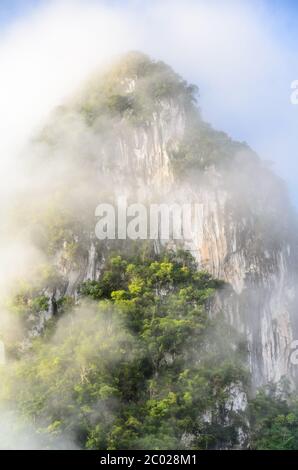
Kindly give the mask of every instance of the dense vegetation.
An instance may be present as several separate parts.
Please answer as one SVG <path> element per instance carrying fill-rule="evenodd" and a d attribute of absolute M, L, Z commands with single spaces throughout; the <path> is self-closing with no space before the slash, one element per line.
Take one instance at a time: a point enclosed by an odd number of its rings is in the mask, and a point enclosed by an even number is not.
<path fill-rule="evenodd" d="M 83 114 L 90 125 L 108 115 L 114 118 L 125 117 L 128 122 L 134 125 L 147 125 L 152 119 L 153 113 L 162 110 L 162 102 L 172 100 L 179 102 L 188 108 L 195 102 L 197 89 L 194 85 L 189 85 L 165 63 L 160 61 L 154 61 L 144 54 L 137 52 L 131 52 L 111 67 L 105 73 L 100 75 L 96 74 L 82 93 L 82 97 L 76 105 Z"/>
<path fill-rule="evenodd" d="M 71 435 L 77 444 L 83 447 L 102 449 L 147 448 L 202 448 L 230 446 L 237 442 L 238 426 L 245 426 L 244 416 L 226 406 L 232 384 L 246 384 L 247 375 L 241 363 L 245 350 L 238 337 L 235 351 L 235 333 L 219 318 L 216 322 L 209 319 L 205 308 L 221 285 L 204 272 L 198 272 L 191 256 L 183 251 L 151 257 L 127 259 L 119 255 L 108 258 L 100 281 L 86 281 L 80 288 L 80 301 L 76 308 L 63 313 L 59 320 L 48 326 L 44 335 L 33 342 L 33 348 L 11 367 L 2 392 L 7 400 L 12 401 L 22 416 L 38 424 L 41 435 L 49 433 L 55 444 L 59 435 Z"/>
<path fill-rule="evenodd" d="M 249 408 L 249 414 L 251 430 L 250 435 L 250 444 L 251 448 L 261 450 L 298 450 L 298 401 L 296 396 L 289 392 L 288 385 L 285 381 L 281 390 L 275 385 L 268 385 L 258 392 L 256 397 L 251 402 Z"/>

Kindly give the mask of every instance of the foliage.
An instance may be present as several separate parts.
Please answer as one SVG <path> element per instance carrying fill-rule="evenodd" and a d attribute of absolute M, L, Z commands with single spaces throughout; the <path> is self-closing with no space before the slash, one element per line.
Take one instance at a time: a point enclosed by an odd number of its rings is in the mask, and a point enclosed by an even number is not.
<path fill-rule="evenodd" d="M 290 399 L 285 392 L 279 393 L 275 385 L 270 385 L 259 391 L 255 399 L 250 402 L 250 417 L 252 425 L 251 438 L 251 444 L 252 448 L 260 450 L 298 450 L 298 404 L 297 399 Z"/>
<path fill-rule="evenodd" d="M 240 152 L 248 149 L 245 145 L 234 141 L 226 134 L 215 130 L 201 119 L 197 111 L 191 114 L 183 138 L 173 146 L 169 143 L 169 152 L 176 176 L 182 178 L 195 169 L 204 170 L 213 165 L 217 167 L 226 168 L 230 165 L 235 165 L 235 155 Z"/>
<path fill-rule="evenodd" d="M 180 101 L 189 107 L 194 102 L 197 91 L 195 85 L 189 85 L 167 65 L 160 61 L 154 61 L 144 54 L 137 52 L 132 52 L 127 54 L 104 74 L 100 76 L 96 75 L 90 82 L 79 104 L 78 108 L 90 125 L 103 116 L 118 117 L 126 117 L 132 124 L 145 125 L 152 117 L 152 113 L 162 110 L 162 102 L 174 99 Z"/>
<path fill-rule="evenodd" d="M 2 397 L 10 402 L 14 399 L 16 408 L 22 416 L 38 424 L 40 431 L 50 436 L 50 441 L 59 436 L 71 435 L 80 446 L 92 449 L 129 449 L 133 448 L 162 449 L 206 448 L 232 446 L 237 440 L 237 426 L 244 423 L 241 416 L 225 410 L 230 388 L 235 383 L 245 384 L 247 375 L 242 366 L 234 332 L 221 320 L 215 322 L 208 318 L 206 307 L 221 284 L 204 272 L 198 272 L 193 259 L 187 252 L 179 251 L 158 256 L 125 256 L 116 254 L 108 258 L 100 279 L 83 283 L 80 290 L 80 305 L 64 315 L 50 334 L 35 340 L 33 349 L 13 366 L 12 373 L 2 382 Z M 223 350 L 220 338 L 224 329 L 231 341 Z M 207 412 L 212 414 L 211 423 L 204 417 Z M 229 424 L 226 419 L 228 412 Z"/>

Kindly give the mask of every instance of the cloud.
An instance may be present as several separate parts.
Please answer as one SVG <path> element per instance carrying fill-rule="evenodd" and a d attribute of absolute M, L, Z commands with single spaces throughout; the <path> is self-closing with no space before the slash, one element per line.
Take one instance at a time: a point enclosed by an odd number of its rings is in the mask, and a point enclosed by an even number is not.
<path fill-rule="evenodd" d="M 127 31 L 127 22 L 108 8 L 95 6 L 90 2 L 53 2 L 37 11 L 28 17 L 18 21 L 9 28 L 1 38 L 0 49 L 1 74 L 0 85 L 1 116 L 0 121 L 1 145 L 0 143 L 1 161 L 0 166 L 1 174 L 8 173 L 10 178 L 3 178 L 3 183 L 8 189 L 18 181 L 15 174 L 18 170 L 16 156 L 36 129 L 47 117 L 49 112 L 75 90 L 91 71 L 112 55 L 127 50 L 130 46 Z"/>
<path fill-rule="evenodd" d="M 293 157 L 298 147 L 296 127 L 298 112 L 290 103 L 290 84 L 295 77 L 292 65 L 292 52 L 278 35 L 277 17 L 268 15 L 267 7 L 257 7 L 257 2 L 173 0 L 153 1 L 100 2 L 93 0 L 59 0 L 46 2 L 9 26 L 0 34 L 0 104 L 0 173 L 2 177 L 0 191 L 0 208 L 3 209 L 10 197 L 24 182 L 22 159 L 27 153 L 24 149 L 55 107 L 69 98 L 93 70 L 101 67 L 116 55 L 131 49 L 139 49 L 172 65 L 181 75 L 200 86 L 203 115 L 220 129 L 227 131 L 234 137 L 247 140 L 265 157 L 276 161 L 282 174 L 294 183 L 298 165 Z M 23 235 L 7 244 L 0 232 L 0 293 L 14 277 L 28 271 L 28 265 L 36 265 L 42 261 L 40 253 L 34 249 Z M 39 181 L 32 177 L 31 183 L 48 186 L 50 178 L 55 177 L 55 164 L 40 181 L 41 172 L 36 171 Z M 6 312 L 1 313 L 1 328 L 15 331 L 20 325 L 11 325 Z M 90 145 L 97 144 L 95 136 L 88 136 Z M 67 146 L 63 146 L 63 157 L 67 161 Z M 75 132 L 80 138 L 80 121 Z M 71 141 L 73 152 L 76 142 Z M 63 162 L 67 170 L 69 161 Z"/>
<path fill-rule="evenodd" d="M 172 0 L 144 2 L 137 1 L 109 2 L 90 0 L 54 0 L 44 2 L 25 16 L 16 20 L 0 33 L 0 61 L 1 65 L 0 84 L 0 173 L 2 177 L 0 189 L 0 208 L 5 219 L 5 210 L 17 188 L 28 182 L 21 162 L 28 153 L 23 150 L 32 136 L 36 134 L 55 107 L 68 99 L 94 70 L 101 67 L 116 55 L 131 49 L 139 49 L 167 62 L 186 78 L 200 86 L 203 115 L 217 127 L 228 132 L 235 138 L 248 141 L 264 158 L 275 161 L 281 174 L 287 178 L 292 187 L 297 183 L 298 163 L 295 157 L 298 146 L 297 122 L 298 109 L 290 103 L 290 85 L 292 81 L 292 51 L 277 33 L 280 27 L 275 14 L 271 14 L 266 6 L 260 2 Z M 31 184 L 48 185 L 55 172 L 55 166 L 30 176 Z M 7 244 L 1 243 L 5 248 L 1 259 L 10 259 Z M 14 247 L 24 241 L 11 240 L 12 252 L 19 253 Z M 0 243 L 4 236 L 0 232 Z M 63 162 L 67 169 L 69 162 Z M 7 279 L 6 268 L 4 274 Z"/>
<path fill-rule="evenodd" d="M 43 2 L 25 17 L 16 20 L 0 34 L 0 61 L 1 65 L 0 88 L 1 115 L 0 122 L 0 169 L 2 176 L 2 190 L 10 190 L 20 182 L 16 175 L 20 170 L 16 157 L 29 137 L 47 116 L 53 107 L 65 100 L 94 69 L 113 56 L 130 49 L 140 49 L 169 63 L 188 79 L 197 83 L 201 89 L 201 102 L 206 118 L 235 137 L 249 142 L 266 158 L 277 162 L 279 171 L 293 183 L 293 171 L 297 170 L 298 165 L 295 158 L 298 143 L 293 130 L 297 124 L 298 112 L 290 103 L 290 83 L 295 78 L 292 63 L 293 55 L 279 30 L 284 20 L 278 11 L 269 10 L 265 3 L 232 0 L 207 2 L 190 0 L 182 1 L 172 0 L 145 2 L 136 1 L 114 2 L 64 0 L 60 1 Z"/>

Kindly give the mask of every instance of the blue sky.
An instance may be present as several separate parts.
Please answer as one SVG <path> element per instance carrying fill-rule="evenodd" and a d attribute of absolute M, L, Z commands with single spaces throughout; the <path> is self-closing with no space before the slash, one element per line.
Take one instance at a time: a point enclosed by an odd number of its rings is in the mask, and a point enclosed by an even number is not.
<path fill-rule="evenodd" d="M 233 138 L 248 142 L 264 159 L 274 161 L 274 170 L 286 180 L 294 203 L 298 208 L 298 107 L 290 103 L 290 83 L 298 78 L 298 2 L 291 0 L 202 0 L 160 1 L 117 0 L 111 1 L 81 0 L 82 22 L 87 48 L 91 49 L 97 38 L 97 28 L 92 15 L 88 13 L 86 5 L 105 5 L 108 17 L 116 11 L 110 35 L 105 37 L 107 49 L 117 50 L 117 34 L 124 47 L 141 49 L 155 57 L 166 61 L 188 80 L 197 84 L 200 89 L 200 103 L 204 117 L 216 127 L 229 133 Z M 36 56 L 36 61 L 41 60 L 34 48 L 34 41 L 43 42 L 43 27 L 35 35 L 31 32 L 38 28 L 35 22 L 30 23 L 30 17 L 42 10 L 41 5 L 48 7 L 56 2 L 51 0 L 0 0 L 0 48 L 3 36 L 23 20 L 28 22 L 28 28 L 16 35 L 15 41 L 6 41 L 4 45 L 9 52 L 11 47 L 16 61 L 23 59 L 21 54 L 22 44 L 28 42 L 27 56 Z M 65 29 L 65 57 L 75 52 L 69 50 L 72 42 L 67 43 L 67 35 L 80 35 L 80 13 L 76 10 L 78 21 L 74 23 L 71 6 L 68 12 L 62 12 Z M 57 28 L 57 35 L 63 43 L 61 12 L 53 14 L 40 14 L 40 25 L 46 24 L 45 30 L 50 36 L 52 28 Z M 57 45 L 57 49 L 50 49 L 45 55 L 63 54 Z M 81 46 L 77 61 L 84 62 L 84 50 Z M 199 22 L 198 4 L 205 6 L 200 10 L 205 20 Z M 70 62 L 69 66 L 74 68 L 73 75 L 79 78 L 79 73 L 74 63 Z M 35 88 L 39 85 L 37 81 L 32 91 L 31 102 L 36 102 Z M 88 47 L 88 20 L 93 35 Z M 119 27 L 120 22 L 126 23 L 126 32 Z M 71 4 L 71 0 L 65 0 L 65 4 Z M 53 80 L 46 85 L 52 87 Z M 33 34 L 34 40 L 27 40 Z M 39 96 L 44 93 L 40 87 Z M 43 47 L 46 52 L 47 42 Z"/>
<path fill-rule="evenodd" d="M 42 2 L 42 0 L 1 0 L 0 5 L 0 25 L 3 27 L 7 26 L 8 24 L 16 18 L 28 13 L 31 9 L 38 7 Z"/>

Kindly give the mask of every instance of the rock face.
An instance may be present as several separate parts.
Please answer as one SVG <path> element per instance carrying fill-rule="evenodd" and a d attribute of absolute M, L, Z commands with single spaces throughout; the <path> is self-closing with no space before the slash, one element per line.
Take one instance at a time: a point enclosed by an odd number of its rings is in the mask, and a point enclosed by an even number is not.
<path fill-rule="evenodd" d="M 290 209 L 286 203 L 281 204 L 284 210 L 273 214 L 267 213 L 271 209 L 265 206 L 261 212 L 254 211 L 263 195 L 256 190 L 248 204 L 253 208 L 245 206 L 240 211 L 236 204 L 243 197 L 232 187 L 223 190 L 218 183 L 218 175 L 211 175 L 211 181 L 214 188 L 210 190 L 210 184 L 203 188 L 192 188 L 193 199 L 199 206 L 199 227 L 193 239 L 185 242 L 185 246 L 190 250 L 201 268 L 205 269 L 215 277 L 224 280 L 232 286 L 233 291 L 222 298 L 220 305 L 230 322 L 242 333 L 248 342 L 249 360 L 254 386 L 259 386 L 270 381 L 277 382 L 284 376 L 295 382 L 296 371 L 290 361 L 291 345 L 297 334 L 297 294 L 295 270 L 296 266 L 297 241 L 292 236 L 294 229 L 288 220 Z M 271 187 L 268 196 L 270 200 L 270 192 L 277 188 Z"/>
<path fill-rule="evenodd" d="M 291 343 L 297 336 L 298 315 L 296 310 L 297 302 L 296 274 L 297 266 L 297 241 L 293 214 L 282 183 L 246 145 L 233 142 L 225 134 L 215 131 L 203 121 L 194 103 L 193 90 L 163 64 L 153 62 L 141 55 L 131 55 L 127 66 L 121 65 L 108 75 L 109 91 L 95 80 L 77 99 L 62 111 L 62 116 L 73 115 L 80 123 L 76 136 L 83 136 L 88 148 L 88 185 L 98 185 L 116 196 L 126 194 L 132 202 L 142 201 L 177 202 L 189 202 L 197 205 L 199 214 L 197 229 L 192 239 L 183 241 L 183 246 L 191 251 L 198 263 L 199 268 L 207 270 L 215 277 L 224 280 L 231 286 L 221 297 L 218 308 L 223 311 L 228 319 L 244 336 L 248 345 L 249 364 L 255 387 L 271 381 L 278 382 L 284 375 L 294 381 L 296 372 L 290 362 Z M 79 281 L 99 278 L 102 254 L 93 235 L 93 227 L 89 228 L 89 240 L 78 270 L 72 267 L 64 268 L 64 275 L 68 281 L 66 293 L 73 296 Z M 61 153 L 78 154 L 84 159 L 80 138 L 73 142 L 73 128 L 61 126 L 57 135 L 53 131 L 60 119 L 58 114 L 49 128 L 50 152 L 54 141 Z M 64 144 L 71 141 L 71 146 Z"/>
<path fill-rule="evenodd" d="M 297 321 L 297 294 L 292 263 L 291 254 L 296 248 L 291 244 L 286 243 L 286 238 L 281 240 L 281 246 L 271 247 L 269 241 L 259 253 L 254 253 L 250 247 L 250 237 L 258 243 L 258 228 L 249 227 L 246 220 L 231 219 L 227 202 L 230 194 L 207 193 L 202 194 L 201 229 L 195 238 L 187 244 L 201 267 L 209 271 L 214 276 L 224 280 L 232 286 L 233 290 L 226 298 L 222 299 L 222 307 L 229 320 L 239 331 L 243 333 L 248 342 L 249 362 L 253 378 L 254 386 L 258 386 L 270 381 L 277 382 L 284 376 L 294 378 L 295 372 L 290 362 L 291 344 L 295 337 Z M 245 235 L 250 232 L 249 238 Z"/>

